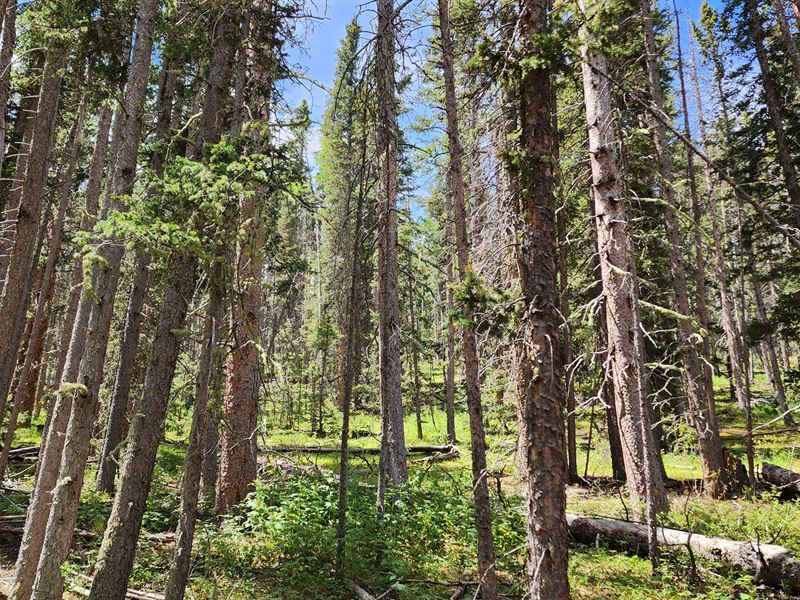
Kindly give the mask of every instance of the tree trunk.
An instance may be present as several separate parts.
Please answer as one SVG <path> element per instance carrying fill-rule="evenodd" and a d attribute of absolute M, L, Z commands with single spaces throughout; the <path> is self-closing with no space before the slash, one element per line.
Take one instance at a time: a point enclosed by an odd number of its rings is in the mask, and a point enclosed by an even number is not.
<path fill-rule="evenodd" d="M 16 28 L 17 0 L 6 0 L 4 4 L 4 10 L 2 36 L 2 48 L 0 48 L 0 107 L 6 107 L 8 103 L 10 92 L 11 66 L 16 43 Z M 4 109 L 0 113 L 0 174 L 2 171 L 5 152 L 6 126 L 6 113 Z M 4 279 L 4 273 L 0 272 L 0 280 Z"/>
<path fill-rule="evenodd" d="M 464 362 L 465 387 L 471 434 L 471 458 L 475 507 L 475 524 L 477 532 L 477 554 L 481 596 L 490 600 L 497 599 L 497 586 L 488 479 L 486 456 L 486 439 L 481 398 L 480 372 L 475 319 L 470 306 L 466 304 L 459 307 L 465 321 L 461 326 Z M 438 9 L 445 93 L 445 106 L 449 156 L 448 175 L 454 221 L 459 284 L 465 288 L 481 286 L 480 281 L 473 270 L 470 254 L 470 242 L 467 227 L 465 188 L 462 171 L 462 149 L 458 121 L 454 66 L 453 45 L 450 29 L 449 6 L 448 0 L 438 0 Z"/>
<path fill-rule="evenodd" d="M 141 328 L 142 311 L 147 293 L 150 257 L 149 252 L 139 249 L 136 253 L 134 264 L 134 274 L 128 301 L 123 338 L 120 346 L 118 363 L 104 440 L 100 456 L 95 488 L 99 492 L 113 493 L 121 445 L 124 435 L 125 423 Z M 155 136 L 158 141 L 164 142 L 169 128 L 177 81 L 177 74 L 169 63 L 165 63 L 162 72 L 157 102 L 157 119 Z M 157 149 L 150 158 L 150 166 L 158 177 L 163 173 L 164 152 Z"/>
<path fill-rule="evenodd" d="M 704 377 L 706 401 L 709 407 L 709 418 L 716 419 L 711 350 L 708 333 L 710 320 L 707 302 L 706 273 L 706 262 L 703 238 L 702 209 L 697 184 L 693 152 L 687 147 L 687 177 L 689 185 L 694 234 L 695 268 L 695 303 L 698 319 L 703 332 L 700 350 Z M 673 0 L 676 34 L 677 61 L 682 112 L 683 116 L 684 134 L 688 139 L 692 138 L 685 81 L 680 22 L 677 6 Z"/>
<path fill-rule="evenodd" d="M 72 196 L 74 179 L 87 100 L 85 95 L 81 101 L 76 119 L 69 137 L 67 164 L 60 196 L 57 216 L 51 226 L 50 243 L 46 264 L 43 272 L 27 350 L 20 373 L 13 407 L 6 430 L 4 443 L 0 457 L 0 481 L 3 480 L 19 412 L 32 410 L 36 394 L 46 333 L 49 325 L 49 315 L 47 311 L 55 290 L 57 264 L 61 251 L 65 218 Z"/>
<path fill-rule="evenodd" d="M 653 441 L 651 420 L 646 391 L 647 387 L 643 351 L 640 341 L 639 285 L 635 273 L 635 261 L 626 214 L 627 201 L 616 163 L 613 115 L 610 83 L 604 76 L 607 71 L 606 58 L 600 53 L 591 54 L 589 49 L 592 43 L 588 29 L 581 29 L 584 92 L 589 130 L 589 151 L 592 170 L 592 186 L 601 280 L 603 285 L 607 349 L 613 387 L 617 421 L 621 439 L 626 476 L 633 505 L 647 501 L 649 510 L 666 510 L 667 502 L 663 480 L 657 465 L 657 449 Z"/>
<path fill-rule="evenodd" d="M 4 410 L 12 379 L 16 356 L 24 326 L 29 297 L 30 281 L 29 276 L 35 249 L 46 184 L 49 160 L 56 124 L 61 86 L 61 69 L 67 60 L 67 53 L 64 48 L 57 46 L 49 51 L 42 78 L 32 140 L 20 197 L 13 248 L 9 260 L 6 280 L 0 300 L 0 386 L 0 415 Z"/>
<path fill-rule="evenodd" d="M 105 244 L 101 250 L 105 263 L 98 273 L 95 298 L 83 297 L 81 304 L 92 303 L 85 349 L 76 381 L 83 396 L 80 402 L 73 402 L 59 468 L 59 485 L 53 489 L 53 502 L 34 584 L 33 599 L 40 600 L 60 598 L 63 585 L 60 566 L 68 556 L 93 429 L 99 407 L 98 394 L 101 383 L 109 334 L 124 248 L 122 243 Z M 116 208 L 126 210 L 122 199 L 131 192 L 135 176 L 147 88 L 147 76 L 150 66 L 158 0 L 141 0 L 138 11 L 133 57 L 124 99 L 125 118 L 117 133 L 119 144 L 110 187 Z"/>
<path fill-rule="evenodd" d="M 378 333 L 379 379 L 382 421 L 381 442 L 382 450 L 379 469 L 378 514 L 382 516 L 386 483 L 397 486 L 405 484 L 408 477 L 406 458 L 401 383 L 402 369 L 398 291 L 397 220 L 397 152 L 398 140 L 395 89 L 395 13 L 393 0 L 378 0 L 377 9 L 376 59 L 377 77 L 376 89 L 378 118 L 376 147 L 379 164 L 379 180 L 377 189 L 378 241 L 378 296 L 377 300 L 379 323 Z"/>
<path fill-rule="evenodd" d="M 724 474 L 725 467 L 714 406 L 709 404 L 706 394 L 705 377 L 693 340 L 698 336 L 692 323 L 681 237 L 676 215 L 676 200 L 673 187 L 673 171 L 671 153 L 668 143 L 666 127 L 662 121 L 652 117 L 651 123 L 656 150 L 658 171 L 660 175 L 659 190 L 665 205 L 663 216 L 667 237 L 677 321 L 677 336 L 680 347 L 690 419 L 697 433 L 698 445 L 703 471 L 705 491 L 715 498 L 725 493 L 726 484 Z M 663 102 L 650 0 L 641 0 L 641 12 L 644 35 L 646 64 L 651 102 L 655 111 L 663 111 Z"/>
<path fill-rule="evenodd" d="M 778 159 L 784 175 L 787 192 L 793 208 L 796 226 L 800 227 L 800 182 L 789 149 L 777 91 L 775 82 L 770 71 L 770 66 L 764 42 L 764 34 L 756 0 L 747 0 L 747 18 L 749 18 L 751 33 L 761 74 L 761 81 L 768 113 L 774 133 Z"/>
<path fill-rule="evenodd" d="M 454 306 L 453 291 L 451 285 L 454 280 L 453 269 L 453 258 L 451 252 L 453 246 L 452 237 L 452 218 L 451 195 L 445 193 L 445 247 L 449 256 L 447 261 L 445 291 L 447 308 L 446 315 L 447 328 L 446 339 L 445 390 L 445 404 L 447 435 L 450 442 L 456 445 L 457 441 L 455 422 L 455 329 L 452 317 Z"/>
<path fill-rule="evenodd" d="M 222 275 L 222 268 L 212 267 L 212 274 L 210 278 L 209 305 L 203 335 L 203 343 L 198 363 L 196 390 L 193 415 L 188 447 L 185 460 L 179 519 L 176 531 L 175 549 L 165 589 L 165 600 L 183 600 L 187 583 L 194 535 L 205 444 L 205 436 L 207 425 L 207 409 L 213 378 L 214 361 L 220 337 L 224 329 L 222 322 L 225 314 Z"/>
<path fill-rule="evenodd" d="M 762 478 L 769 483 L 779 488 L 783 496 L 790 498 L 800 497 L 800 474 L 766 462 L 762 463 L 761 472 Z"/>
<path fill-rule="evenodd" d="M 194 280 L 198 261 L 196 256 L 176 254 L 171 258 L 170 271 L 174 276 L 166 291 L 162 304 L 153 345 L 158 351 L 153 353 L 146 373 L 143 394 L 136 416 L 131 424 L 119 486 L 101 547 L 90 593 L 90 600 L 104 600 L 123 596 L 132 569 L 138 537 L 149 491 L 157 451 L 163 430 L 173 378 L 190 299 L 194 289 Z M 221 137 L 225 104 L 236 44 L 237 20 L 234 9 L 228 9 L 221 15 L 217 23 L 210 73 L 199 129 L 199 137 L 195 152 L 203 151 L 205 145 L 216 143 Z"/>
<path fill-rule="evenodd" d="M 124 597 L 133 564 L 138 537 L 150 487 L 157 449 L 161 440 L 174 372 L 183 335 L 181 331 L 185 324 L 188 302 L 192 295 L 197 261 L 195 257 L 177 255 L 170 261 L 170 273 L 175 274 L 165 294 L 153 344 L 158 350 L 151 359 L 147 369 L 142 397 L 131 425 L 125 452 L 120 482 L 98 557 L 89 597 L 93 600 L 102 600 Z"/>
<path fill-rule="evenodd" d="M 550 65 L 545 61 L 522 68 L 520 86 L 521 148 L 525 154 L 525 167 L 517 173 L 520 183 L 521 196 L 513 200 L 509 210 L 517 244 L 515 249 L 523 302 L 523 313 L 519 351 L 524 375 L 522 400 L 526 462 L 525 494 L 527 505 L 527 585 L 532 600 L 546 599 L 555 600 L 569 597 L 567 574 L 567 533 L 565 513 L 566 458 L 565 454 L 563 369 L 558 330 L 556 202 L 554 192 L 555 176 L 553 166 L 557 136 L 553 126 L 554 109 Z M 550 33 L 549 14 L 553 4 L 548 0 L 522 0 L 519 13 L 520 51 L 522 56 L 539 56 L 541 50 L 535 40 Z"/>
<path fill-rule="evenodd" d="M 791 61 L 794 73 L 796 84 L 800 84 L 800 54 L 788 21 L 782 0 L 772 0 L 772 4 L 775 11 L 782 38 Z"/>

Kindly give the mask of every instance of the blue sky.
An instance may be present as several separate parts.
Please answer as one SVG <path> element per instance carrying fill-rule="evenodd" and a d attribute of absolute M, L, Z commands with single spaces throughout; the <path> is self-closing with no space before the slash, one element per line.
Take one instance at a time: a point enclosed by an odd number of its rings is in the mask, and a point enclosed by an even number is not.
<path fill-rule="evenodd" d="M 301 24 L 297 33 L 301 40 L 302 48 L 295 47 L 289 48 L 289 58 L 307 80 L 300 83 L 288 83 L 283 92 L 285 100 L 294 108 L 303 98 L 309 103 L 314 123 L 318 124 L 322 117 L 327 95 L 326 89 L 331 85 L 334 74 L 336 62 L 336 53 L 348 23 L 357 14 L 365 32 L 364 37 L 366 41 L 374 27 L 374 2 L 366 0 L 319 0 L 316 4 L 309 2 L 306 11 L 317 18 Z M 688 13 L 695 21 L 699 16 L 699 10 L 702 0 L 676 0 L 679 10 Z M 408 15 L 427 0 L 414 0 L 403 12 Z M 310 150 L 312 154 L 318 146 L 318 136 L 315 126 Z M 673 0 L 661 0 L 662 7 L 671 10 Z M 686 48 L 688 36 L 683 22 L 683 41 Z M 719 7 L 721 0 L 709 0 L 711 5 Z M 418 32 L 415 37 L 426 35 Z"/>

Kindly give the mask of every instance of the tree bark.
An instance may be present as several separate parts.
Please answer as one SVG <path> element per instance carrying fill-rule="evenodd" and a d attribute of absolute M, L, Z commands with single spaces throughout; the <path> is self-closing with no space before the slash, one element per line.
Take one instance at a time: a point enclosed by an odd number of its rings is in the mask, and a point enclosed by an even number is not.
<path fill-rule="evenodd" d="M 377 153 L 379 165 L 379 178 L 377 190 L 378 274 L 378 333 L 379 379 L 382 423 L 377 514 L 382 515 L 387 482 L 397 486 L 405 484 L 408 477 L 406 460 L 401 381 L 402 369 L 398 291 L 397 220 L 397 153 L 398 139 L 395 90 L 395 13 L 393 0 L 378 0 L 377 7 L 376 59 L 377 75 Z"/>
<path fill-rule="evenodd" d="M 557 246 L 554 160 L 557 137 L 554 127 L 554 109 L 550 67 L 535 40 L 549 33 L 549 13 L 553 4 L 548 0 L 521 0 L 519 22 L 521 56 L 541 58 L 523 69 L 519 86 L 521 126 L 520 142 L 525 165 L 518 173 L 521 193 L 509 208 L 517 244 L 515 249 L 523 302 L 523 312 L 519 350 L 524 376 L 522 401 L 526 462 L 525 492 L 527 507 L 527 584 L 531 600 L 547 599 L 554 600 L 570 597 L 567 576 L 567 531 L 565 513 L 566 458 L 565 453 L 563 368 L 559 346 L 557 282 Z"/>
<path fill-rule="evenodd" d="M 784 469 L 773 464 L 764 462 L 761 468 L 761 475 L 764 480 L 780 489 L 782 495 L 792 498 L 800 497 L 800 474 L 787 469 Z"/>
<path fill-rule="evenodd" d="M 778 24 L 781 32 L 781 36 L 791 61 L 796 82 L 796 84 L 800 84 L 800 54 L 788 21 L 782 0 L 772 0 L 772 4 L 775 11 Z"/>
<path fill-rule="evenodd" d="M 138 410 L 132 421 L 124 456 L 120 482 L 98 557 L 89 597 L 93 600 L 102 600 L 124 597 L 132 567 L 142 520 L 151 483 L 157 449 L 160 442 L 169 399 L 172 380 L 183 335 L 180 328 L 184 327 L 189 300 L 193 292 L 197 260 L 194 256 L 177 255 L 170 261 L 170 271 L 174 276 L 164 298 L 153 344 L 159 351 L 152 356 L 147 369 L 142 399 L 137 406 Z"/>
<path fill-rule="evenodd" d="M 198 263 L 197 256 L 175 253 L 170 261 L 170 271 L 174 276 L 165 293 L 153 344 L 157 351 L 152 354 L 145 378 L 143 395 L 129 432 L 120 482 L 99 554 L 89 600 L 101 600 L 122 597 L 132 570 L 136 547 L 150 487 L 158 447 L 162 434 L 175 370 L 189 303 L 194 290 L 194 281 Z M 217 143 L 221 136 L 225 106 L 236 44 L 237 20 L 236 11 L 231 8 L 224 11 L 216 22 L 214 48 L 195 152 L 204 152 L 206 145 Z"/>
<path fill-rule="evenodd" d="M 0 48 L 0 107 L 6 107 L 10 96 L 11 65 L 16 44 L 16 28 L 17 0 L 5 0 L 4 9 L 2 35 L 2 48 Z M 0 173 L 2 172 L 4 155 L 5 155 L 6 123 L 5 109 L 0 114 Z M 4 273 L 0 271 L 0 280 L 4 279 Z"/>
<path fill-rule="evenodd" d="M 725 468 L 714 406 L 709 404 L 706 394 L 705 377 L 694 341 L 698 334 L 692 323 L 681 237 L 676 215 L 676 200 L 673 187 L 673 170 L 671 154 L 667 139 L 667 131 L 663 122 L 653 117 L 651 121 L 660 177 L 659 188 L 660 195 L 665 205 L 663 216 L 667 237 L 675 306 L 677 313 L 677 334 L 685 376 L 685 384 L 690 419 L 697 434 L 699 452 L 703 470 L 705 491 L 715 498 L 726 492 Z M 641 0 L 641 10 L 645 47 L 645 58 L 651 102 L 655 111 L 663 112 L 663 102 L 650 0 Z"/>
<path fill-rule="evenodd" d="M 796 226 L 800 227 L 800 183 L 789 148 L 775 82 L 770 71 L 770 66 L 764 42 L 764 34 L 756 0 L 747 0 L 747 16 L 761 74 L 761 81 L 764 94 L 764 99 L 775 137 L 775 142 L 778 155 L 778 160 L 784 175 L 787 192 L 794 212 Z"/>
<path fill-rule="evenodd" d="M 61 85 L 61 69 L 67 60 L 67 51 L 57 44 L 48 53 L 42 77 L 30 151 L 26 164 L 24 180 L 22 186 L 13 247 L 9 261 L 6 280 L 0 300 L 0 375 L 0 415 L 4 410 L 12 379 L 16 356 L 24 326 L 29 297 L 31 268 L 44 197 L 50 155 L 55 131 Z"/>
<path fill-rule="evenodd" d="M 494 565 L 495 561 L 486 455 L 486 439 L 481 398 L 479 359 L 475 329 L 475 318 L 469 305 L 465 304 L 459 308 L 466 323 L 461 325 L 464 365 L 465 387 L 471 434 L 471 457 L 477 538 L 478 572 L 482 597 L 491 600 L 497 599 L 497 579 Z M 453 211 L 459 284 L 464 287 L 477 287 L 481 284 L 473 269 L 469 251 L 470 243 L 467 225 L 465 190 L 462 168 L 462 149 L 459 129 L 455 83 L 453 44 L 450 28 L 449 0 L 438 0 L 438 10 L 445 94 L 445 108 L 449 155 L 448 176 Z"/>
<path fill-rule="evenodd" d="M 85 95 L 81 101 L 76 119 L 69 137 L 67 163 L 61 190 L 57 215 L 51 226 L 50 243 L 47 260 L 43 272 L 25 359 L 20 370 L 13 408 L 6 429 L 5 438 L 0 458 L 0 482 L 3 479 L 19 413 L 32 410 L 37 390 L 45 337 L 49 323 L 49 315 L 47 311 L 55 290 L 57 264 L 61 251 L 66 213 L 72 198 L 73 186 L 87 100 Z"/>
<path fill-rule="evenodd" d="M 613 387 L 617 421 L 621 439 L 626 476 L 632 501 L 636 505 L 646 500 L 649 509 L 660 511 L 667 508 L 666 492 L 660 470 L 656 468 L 658 450 L 653 441 L 650 411 L 647 405 L 647 389 L 643 350 L 640 340 L 639 286 L 635 273 L 635 261 L 626 213 L 627 201 L 617 168 L 610 82 L 603 75 L 607 70 L 606 58 L 601 54 L 589 52 L 592 42 L 588 27 L 581 28 L 584 94 L 588 121 L 590 159 L 592 170 L 592 190 L 600 269 L 604 298 L 607 349 Z M 581 0 L 581 8 L 585 12 L 585 3 Z"/>
<path fill-rule="evenodd" d="M 123 440 L 125 423 L 141 328 L 142 311 L 147 293 L 150 257 L 149 252 L 139 248 L 134 261 L 134 274 L 128 301 L 123 338 L 120 346 L 118 363 L 104 440 L 100 456 L 95 488 L 99 492 L 113 493 L 121 444 Z M 164 142 L 169 129 L 177 81 L 177 74 L 168 62 L 163 66 L 157 103 L 156 141 Z M 150 158 L 150 166 L 158 177 L 163 173 L 164 152 L 157 149 Z"/>
<path fill-rule="evenodd" d="M 60 598 L 63 586 L 60 566 L 68 556 L 93 429 L 99 407 L 98 394 L 101 381 L 124 247 L 118 239 L 103 246 L 104 267 L 99 270 L 94 298 L 84 297 L 81 304 L 92 303 L 85 349 L 76 381 L 85 395 L 80 402 L 73 402 L 59 468 L 59 483 L 53 490 L 53 500 L 34 585 L 33 598 L 39 600 Z M 141 0 L 139 5 L 133 57 L 124 99 L 125 118 L 118 131 L 119 143 L 110 187 L 115 209 L 126 210 L 122 199 L 131 192 L 135 177 L 150 63 L 158 4 L 158 0 Z"/>

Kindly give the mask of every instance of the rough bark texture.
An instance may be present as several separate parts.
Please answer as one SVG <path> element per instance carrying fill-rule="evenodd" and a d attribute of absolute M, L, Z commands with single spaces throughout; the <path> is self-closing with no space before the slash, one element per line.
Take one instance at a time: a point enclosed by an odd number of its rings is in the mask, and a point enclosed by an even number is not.
<path fill-rule="evenodd" d="M 526 366 L 522 400 L 526 458 L 525 494 L 527 503 L 527 578 L 530 597 L 535 600 L 542 599 L 554 600 L 569 598 L 567 574 L 567 531 L 565 513 L 566 458 L 565 454 L 563 369 L 559 347 L 557 281 L 557 235 L 556 231 L 553 159 L 557 137 L 553 127 L 555 107 L 553 101 L 551 74 L 545 58 L 541 57 L 544 62 L 526 66 L 520 84 L 521 147 L 525 155 L 522 164 L 517 166 L 521 193 L 509 209 L 516 238 L 516 256 L 523 300 L 523 312 L 521 326 L 521 362 Z M 519 26 L 522 56 L 539 56 L 540 49 L 534 40 L 549 32 L 548 14 L 552 6 L 549 0 L 523 0 L 520 4 Z"/>
<path fill-rule="evenodd" d="M 133 564 L 138 537 L 150 487 L 157 449 L 161 439 L 176 362 L 183 337 L 182 330 L 185 322 L 188 304 L 194 289 L 194 276 L 198 262 L 191 256 L 176 256 L 171 260 L 170 271 L 175 275 L 165 294 L 153 344 L 159 351 L 153 354 L 147 369 L 142 398 L 132 421 L 124 456 L 120 482 L 99 554 L 89 597 L 93 600 L 104 600 L 124 597 Z"/>
<path fill-rule="evenodd" d="M 673 170 L 671 152 L 668 143 L 666 126 L 660 119 L 652 118 L 651 123 L 656 150 L 660 197 L 664 202 L 663 218 L 666 231 L 674 297 L 677 319 L 677 334 L 684 371 L 684 379 L 690 420 L 697 434 L 699 452 L 703 470 L 705 492 L 715 497 L 722 495 L 725 491 L 725 467 L 713 402 L 710 406 L 706 395 L 705 376 L 695 344 L 697 333 L 691 321 L 692 312 L 689 300 L 683 252 L 683 246 L 676 215 L 677 205 L 673 187 Z M 652 106 L 655 111 L 663 111 L 663 102 L 650 0 L 641 0 L 641 11 L 645 50 L 645 60 Z"/>
<path fill-rule="evenodd" d="M 220 269 L 216 269 L 217 276 L 209 293 L 209 306 L 204 326 L 202 346 L 198 364 L 195 400 L 188 447 L 184 463 L 184 470 L 179 519 L 176 531 L 175 548 L 165 590 L 165 600 L 183 600 L 189 573 L 190 560 L 194 536 L 207 424 L 207 409 L 211 391 L 215 355 L 221 334 L 224 330 L 222 325 L 225 309 Z"/>
<path fill-rule="evenodd" d="M 0 453 L 0 482 L 3 478 L 16 426 L 17 417 L 20 412 L 32 410 L 38 386 L 39 372 L 49 320 L 47 309 L 54 295 L 56 279 L 56 269 L 62 246 L 65 218 L 71 199 L 86 106 L 85 95 L 80 104 L 75 122 L 70 133 L 68 145 L 67 166 L 63 178 L 57 214 L 51 226 L 50 243 L 47 259 L 43 272 L 25 359 L 21 368 L 13 406 L 7 427 L 3 447 Z"/>
<path fill-rule="evenodd" d="M 465 388 L 471 435 L 471 456 L 477 537 L 478 571 L 482 597 L 491 600 L 497 599 L 497 587 L 490 501 L 487 478 L 486 441 L 481 394 L 479 360 L 474 318 L 471 306 L 466 305 L 459 307 L 463 317 L 470 324 L 461 324 L 464 361 Z M 445 107 L 449 157 L 448 176 L 453 211 L 459 281 L 462 286 L 475 286 L 479 284 L 471 262 L 462 161 L 463 154 L 459 132 L 455 83 L 453 44 L 450 29 L 449 0 L 438 0 L 438 10 L 445 93 Z"/>
<path fill-rule="evenodd" d="M 94 301 L 89 319 L 85 351 L 76 382 L 81 386 L 86 395 L 81 402 L 73 402 L 59 469 L 59 483 L 53 491 L 53 502 L 34 584 L 33 599 L 39 600 L 60 598 L 63 581 L 59 568 L 68 556 L 93 429 L 99 406 L 98 395 L 101 382 L 124 246 L 116 240 L 103 246 L 102 255 L 106 262 L 98 274 L 94 300 L 84 297 L 82 304 Z M 134 50 L 124 102 L 125 119 L 119 130 L 119 144 L 110 188 L 115 208 L 125 210 L 122 199 L 131 192 L 135 176 L 153 41 L 158 4 L 158 0 L 141 0 L 138 11 Z"/>
<path fill-rule="evenodd" d="M 747 0 L 747 14 L 750 24 L 750 32 L 754 45 L 760 69 L 761 81 L 768 113 L 774 134 L 779 163 L 784 175 L 787 192 L 794 211 L 795 223 L 800 228 L 800 181 L 789 149 L 784 122 L 780 112 L 780 103 L 775 81 L 770 71 L 770 66 L 764 42 L 764 35 L 761 18 L 758 11 L 758 4 L 756 0 Z"/>
<path fill-rule="evenodd" d="M 149 491 L 158 447 L 162 434 L 188 307 L 194 288 L 194 279 L 198 264 L 197 256 L 175 254 L 170 261 L 170 272 L 175 275 L 166 290 L 152 347 L 159 350 L 152 354 L 145 377 L 143 395 L 129 432 L 120 482 L 99 554 L 89 600 L 103 600 L 122 597 L 132 570 L 138 537 Z M 219 142 L 222 129 L 225 104 L 235 46 L 235 10 L 229 9 L 222 14 L 217 22 L 211 68 L 200 124 L 196 152 L 204 151 L 205 145 Z"/>
<path fill-rule="evenodd" d="M 29 277 L 37 239 L 37 234 L 42 209 L 50 155 L 56 122 L 61 84 L 61 69 L 65 63 L 67 55 L 65 48 L 55 46 L 48 54 L 42 77 L 31 145 L 22 186 L 13 247 L 9 260 L 6 280 L 0 300 L 0 375 L 0 415 L 4 409 L 12 379 L 16 356 L 24 326 L 29 297 L 30 283 Z"/>
<path fill-rule="evenodd" d="M 10 91 L 11 65 L 16 43 L 16 28 L 17 0 L 7 0 L 4 4 L 3 26 L 2 33 L 2 48 L 0 48 L 0 107 L 7 107 Z M 6 114 L 4 109 L 0 114 L 0 172 L 2 172 L 3 160 L 5 153 Z M 0 280 L 4 278 L 4 273 L 0 272 Z"/>
<path fill-rule="evenodd" d="M 378 322 L 379 382 L 382 420 L 378 510 L 381 515 L 387 480 L 394 485 L 404 485 L 408 477 L 406 458 L 401 382 L 401 348 L 398 292 L 397 219 L 397 123 L 395 91 L 395 17 L 393 0 L 378 0 L 377 7 L 376 61 L 377 71 L 377 152 L 379 164 L 379 179 L 377 191 L 378 273 Z"/>
<path fill-rule="evenodd" d="M 690 548 L 693 555 L 716 561 L 722 561 L 751 575 L 755 582 L 782 589 L 791 593 L 800 591 L 800 562 L 792 558 L 788 550 L 781 546 L 760 543 L 756 541 L 736 541 L 706 536 L 686 531 L 658 527 L 658 546 L 684 550 Z M 645 554 L 647 550 L 647 529 L 644 525 L 632 522 L 585 517 L 578 515 L 568 515 L 570 536 L 582 543 L 595 546 L 600 539 L 616 547 L 622 547 L 639 554 Z"/>
<path fill-rule="evenodd" d="M 123 438 L 129 399 L 141 326 L 142 314 L 149 277 L 148 267 L 150 259 L 149 253 L 139 251 L 136 256 L 126 314 L 124 333 L 120 347 L 118 364 L 102 449 L 100 454 L 95 486 L 97 492 L 113 493 L 121 445 Z"/>
<path fill-rule="evenodd" d="M 649 500 L 657 510 L 665 510 L 667 503 L 665 490 L 659 469 L 655 468 L 657 449 L 649 432 L 652 428 L 647 402 L 644 359 L 639 341 L 640 322 L 638 281 L 635 275 L 635 262 L 626 212 L 627 202 L 617 167 L 610 81 L 603 76 L 608 68 L 603 54 L 590 53 L 591 38 L 587 28 L 581 31 L 584 93 L 588 123 L 589 149 L 592 172 L 592 190 L 602 286 L 604 297 L 608 360 L 613 383 L 614 401 L 629 491 L 634 505 Z"/>

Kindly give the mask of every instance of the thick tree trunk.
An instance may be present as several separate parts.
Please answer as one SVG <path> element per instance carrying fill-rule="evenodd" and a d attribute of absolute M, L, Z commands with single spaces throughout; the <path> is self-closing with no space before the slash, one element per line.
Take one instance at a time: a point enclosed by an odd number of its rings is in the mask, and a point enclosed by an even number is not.
<path fill-rule="evenodd" d="M 102 600 L 124 597 L 132 567 L 142 520 L 151 483 L 157 449 L 161 440 L 173 376 L 182 339 L 188 305 L 194 289 L 194 277 L 197 265 L 196 257 L 178 255 L 171 260 L 170 269 L 173 279 L 165 294 L 153 344 L 159 350 L 151 358 L 145 378 L 143 395 L 131 425 L 125 452 L 120 482 L 99 554 L 89 597 L 93 600 Z"/>
<path fill-rule="evenodd" d="M 521 195 L 512 202 L 509 210 L 517 244 L 515 249 L 523 302 L 523 314 L 519 349 L 524 376 L 522 401 L 526 462 L 525 494 L 527 505 L 527 584 L 531 600 L 569 598 L 569 586 L 567 576 L 567 531 L 565 513 L 566 458 L 565 454 L 563 369 L 558 330 L 556 201 L 554 193 L 555 175 L 553 166 L 557 136 L 554 130 L 554 110 L 551 73 L 545 58 L 542 62 L 523 68 L 520 82 L 521 148 L 525 154 L 524 167 L 517 173 Z M 522 56 L 540 56 L 541 48 L 533 41 L 549 33 L 549 13 L 553 4 L 548 0 L 522 0 L 519 13 L 520 49 Z"/>
<path fill-rule="evenodd" d="M 48 53 L 42 78 L 30 152 L 26 164 L 24 180 L 22 185 L 13 246 L 9 260 L 6 280 L 0 301 L 0 414 L 2 414 L 11 384 L 16 357 L 24 327 L 25 317 L 29 299 L 30 275 L 43 203 L 50 155 L 56 124 L 61 83 L 61 69 L 66 62 L 67 54 L 65 48 L 55 47 Z"/>
<path fill-rule="evenodd" d="M 589 49 L 592 43 L 588 29 L 581 29 L 584 92 L 589 130 L 589 151 L 592 170 L 592 185 L 600 271 L 604 297 L 607 351 L 613 385 L 617 422 L 621 438 L 626 477 L 634 505 L 647 501 L 649 509 L 656 511 L 666 510 L 667 502 L 663 479 L 657 465 L 657 449 L 653 441 L 651 420 L 646 391 L 647 387 L 642 344 L 640 338 L 639 288 L 626 212 L 627 201 L 619 176 L 616 160 L 611 91 L 611 84 L 604 76 L 607 71 L 606 58 L 601 54 L 591 54 Z"/>
<path fill-rule="evenodd" d="M 762 583 L 791 593 L 800 591 L 800 562 L 793 558 L 785 547 L 752 541 L 737 541 L 705 536 L 691 532 L 659 527 L 657 540 L 660 547 L 686 550 L 690 548 L 693 555 L 716 561 L 722 561 L 751 575 L 756 583 Z M 570 537 L 582 543 L 595 546 L 599 539 L 611 544 L 641 554 L 647 552 L 647 526 L 631 522 L 587 517 L 576 515 L 568 515 Z"/>
<path fill-rule="evenodd" d="M 714 406 L 709 404 L 706 394 L 705 375 L 693 341 L 698 336 L 691 319 L 692 314 L 689 300 L 682 241 L 676 214 L 677 209 L 673 186 L 673 172 L 671 152 L 668 144 L 666 125 L 660 120 L 652 117 L 651 122 L 660 177 L 659 188 L 661 198 L 665 205 L 663 216 L 667 237 L 677 321 L 677 334 L 685 376 L 684 378 L 690 419 L 697 434 L 698 446 L 703 472 L 705 491 L 715 497 L 722 495 L 726 490 L 725 468 Z M 662 91 L 658 66 L 652 13 L 650 0 L 641 0 L 641 11 L 645 48 L 645 55 L 651 103 L 655 111 L 663 111 Z"/>
<path fill-rule="evenodd" d="M 478 572 L 482 597 L 491 600 L 497 599 L 497 587 L 493 538 L 486 455 L 486 439 L 481 398 L 480 369 L 474 318 L 469 305 L 460 307 L 464 317 L 470 324 L 461 324 L 464 361 L 465 387 L 471 434 L 471 458 L 475 504 L 475 523 L 477 535 Z M 438 0 L 438 9 L 445 93 L 445 104 L 449 157 L 448 177 L 453 210 L 459 283 L 464 287 L 481 285 L 473 269 L 470 256 L 470 242 L 467 227 L 465 188 L 462 170 L 462 149 L 459 130 L 455 84 L 453 45 L 450 29 L 449 0 Z"/>
<path fill-rule="evenodd" d="M 101 253 L 106 262 L 98 274 L 94 298 L 83 297 L 81 304 L 94 303 L 89 318 L 85 351 L 76 381 L 85 395 L 80 402 L 73 402 L 59 468 L 59 484 L 53 489 L 53 500 L 34 585 L 33 599 L 40 600 L 60 598 L 63 585 L 60 566 L 68 556 L 93 429 L 99 406 L 98 399 L 121 264 L 125 246 L 117 241 L 103 246 Z M 135 177 L 150 63 L 158 4 L 158 0 L 141 0 L 138 11 L 133 57 L 124 99 L 125 119 L 118 131 L 119 144 L 110 187 L 115 208 L 126 210 L 121 200 L 131 192 Z"/>
<path fill-rule="evenodd" d="M 401 350 L 398 290 L 397 192 L 397 150 L 398 140 L 395 89 L 395 16 L 393 0 L 378 0 L 376 46 L 378 128 L 376 145 L 379 164 L 379 180 L 377 189 L 378 243 L 378 296 L 377 301 L 379 322 L 378 333 L 379 379 L 382 421 L 381 444 L 382 451 L 379 472 L 378 514 L 382 515 L 386 484 L 404 485 L 408 477 L 406 460 L 401 381 Z"/>
<path fill-rule="evenodd" d="M 794 212 L 796 226 L 800 227 L 800 182 L 789 148 L 775 81 L 770 71 L 770 65 L 764 42 L 764 35 L 761 18 L 758 11 L 758 4 L 756 0 L 747 0 L 747 17 L 750 23 L 750 29 L 760 69 L 762 87 L 764 92 L 764 99 L 775 137 L 775 142 L 779 161 L 784 175 L 787 192 Z"/>

